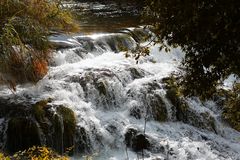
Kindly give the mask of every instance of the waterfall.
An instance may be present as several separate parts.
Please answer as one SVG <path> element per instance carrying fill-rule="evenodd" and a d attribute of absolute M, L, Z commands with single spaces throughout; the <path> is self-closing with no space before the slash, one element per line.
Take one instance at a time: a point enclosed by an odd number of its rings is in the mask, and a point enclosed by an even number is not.
<path fill-rule="evenodd" d="M 35 85 L 27 84 L 17 86 L 17 90 L 14 95 L 5 87 L 1 85 L 0 94 L 0 150 L 16 151 L 19 146 L 8 147 L 10 142 L 6 136 L 18 135 L 22 138 L 35 138 L 36 142 L 31 141 L 27 144 L 21 143 L 26 146 L 37 145 L 47 145 L 62 153 L 68 148 L 74 147 L 71 156 L 75 159 L 81 159 L 85 155 L 92 155 L 95 159 L 104 160 L 109 159 L 113 160 L 136 159 L 140 158 L 149 159 L 194 160 L 198 159 L 215 160 L 237 160 L 240 156 L 240 133 L 232 129 L 221 120 L 221 112 L 216 109 L 218 105 L 213 101 L 202 102 L 195 97 L 189 98 L 179 98 L 180 109 L 169 97 L 167 84 L 164 79 L 169 78 L 171 73 L 176 73 L 180 71 L 179 66 L 184 55 L 180 48 L 172 49 L 170 53 L 159 51 L 159 45 L 150 46 L 150 55 L 139 59 L 139 64 L 131 57 L 125 57 L 125 53 L 133 51 L 139 44 L 147 44 L 145 37 L 149 35 L 149 31 L 141 28 L 131 28 L 115 33 L 64 36 L 62 35 L 51 37 L 50 40 L 58 49 L 53 55 L 48 74 Z M 13 131 L 23 124 L 15 124 L 15 118 L 29 125 L 28 132 L 10 133 L 9 124 Z M 12 142 L 20 142 L 18 138 L 13 138 Z M 181 110 L 185 105 L 184 112 Z"/>

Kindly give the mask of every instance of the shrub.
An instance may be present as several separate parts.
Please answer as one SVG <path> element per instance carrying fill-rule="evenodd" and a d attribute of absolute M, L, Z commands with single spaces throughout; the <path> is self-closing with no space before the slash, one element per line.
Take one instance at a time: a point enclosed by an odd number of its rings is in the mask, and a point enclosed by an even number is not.
<path fill-rule="evenodd" d="M 45 147 L 37 147 L 33 146 L 35 147 L 30 148 L 27 150 L 22 151 L 18 152 L 13 155 L 13 159 L 18 160 L 29 160 L 27 159 L 32 160 L 69 160 L 69 158 L 65 156 L 61 156 L 59 155 L 49 148 Z"/>
<path fill-rule="evenodd" d="M 31 81 L 35 82 L 42 78 L 47 72 L 48 68 L 48 59 L 51 53 L 50 49 L 51 47 L 48 40 L 48 36 L 52 31 L 63 32 L 74 32 L 78 30 L 78 27 L 74 21 L 71 12 L 65 9 L 59 0 L 54 0 L 50 1 L 46 0 L 23 0 L 19 1 L 13 0 L 1 0 L 0 3 L 0 75 L 1 80 L 6 82 L 10 80 L 13 81 L 20 82 Z"/>
<path fill-rule="evenodd" d="M 222 115 L 224 120 L 226 120 L 230 125 L 230 126 L 239 131 L 240 131 L 240 83 L 236 83 L 233 89 L 233 91 L 229 92 L 227 97 L 226 102 L 223 109 L 223 113 Z"/>
<path fill-rule="evenodd" d="M 0 153 L 0 159 L 3 160 L 10 160 L 10 158 L 6 156 L 2 153 Z"/>
<path fill-rule="evenodd" d="M 239 0 L 203 0 L 199 1 L 193 0 L 145 0 L 146 7 L 145 8 L 145 17 L 146 21 L 153 26 L 153 30 L 157 37 L 155 41 L 161 43 L 162 45 L 161 49 L 166 49 L 167 52 L 170 47 L 180 47 L 186 53 L 183 62 L 184 73 L 181 77 L 181 83 L 183 90 L 183 94 L 189 96 L 200 96 L 204 99 L 208 99 L 212 97 L 221 81 L 227 78 L 231 74 L 240 75 L 240 68 L 238 64 L 240 63 L 240 58 L 235 58 L 240 56 L 239 44 L 240 40 L 239 27 L 240 23 L 239 19 L 240 13 L 240 5 Z"/>

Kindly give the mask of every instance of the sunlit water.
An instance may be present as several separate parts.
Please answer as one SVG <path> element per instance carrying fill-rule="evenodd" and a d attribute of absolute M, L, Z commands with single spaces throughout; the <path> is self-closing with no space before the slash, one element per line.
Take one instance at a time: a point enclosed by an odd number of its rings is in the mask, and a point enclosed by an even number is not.
<path fill-rule="evenodd" d="M 53 60 L 48 74 L 34 86 L 18 86 L 14 100 L 29 101 L 29 96 L 33 102 L 51 97 L 53 100 L 52 104 L 63 104 L 70 107 L 74 111 L 77 116 L 77 125 L 82 127 L 86 130 L 89 140 L 89 150 L 80 154 L 76 153 L 72 159 L 83 159 L 82 155 L 89 155 L 96 159 L 102 160 L 109 159 L 113 160 L 138 159 L 142 159 L 142 153 L 137 153 L 126 147 L 124 140 L 124 136 L 129 128 L 134 128 L 143 133 L 146 113 L 148 118 L 146 125 L 146 133 L 152 146 L 150 150 L 144 150 L 144 159 L 166 159 L 166 158 L 178 160 L 227 160 L 237 160 L 240 156 L 240 133 L 231 129 L 225 124 L 221 122 L 220 115 L 221 113 L 214 102 L 201 103 L 197 98 L 188 99 L 187 101 L 192 110 L 199 115 L 205 112 L 209 113 L 214 119 L 217 128 L 216 133 L 194 127 L 188 124 L 176 121 L 175 112 L 174 108 L 165 96 L 166 92 L 161 82 L 162 78 L 167 77 L 172 73 L 179 71 L 178 67 L 184 55 L 180 49 L 173 49 L 169 54 L 163 51 L 159 52 L 159 46 L 153 46 L 150 48 L 151 56 L 142 57 L 137 65 L 133 58 L 126 58 L 124 52 L 119 52 L 118 43 L 126 43 L 130 49 L 136 45 L 136 41 L 130 36 L 124 38 L 127 34 L 96 34 L 87 36 L 77 35 L 74 37 L 56 37 L 52 40 L 58 44 L 74 42 L 73 48 L 60 50 L 54 54 Z M 146 112 L 152 97 L 161 96 L 167 106 L 168 122 L 161 122 L 154 121 L 151 117 L 151 112 Z M 142 110 L 142 117 L 138 119 L 130 114 L 132 108 L 137 107 Z M 0 93 L 3 96 L 8 96 L 12 94 L 8 89 L 2 89 Z M 97 88 L 98 84 L 103 84 L 105 91 L 101 91 Z M 152 90 L 150 86 L 155 86 Z"/>
<path fill-rule="evenodd" d="M 151 160 L 165 159 L 174 160 L 240 160 L 240 133 L 228 127 L 229 126 L 221 121 L 221 112 L 216 104 L 210 101 L 203 103 L 196 98 L 190 98 L 186 100 L 192 111 L 202 119 L 198 120 L 204 122 L 204 117 L 199 116 L 203 113 L 207 113 L 214 118 L 214 122 L 217 127 L 215 132 L 204 129 L 200 129 L 189 124 L 176 121 L 176 112 L 175 108 L 165 96 L 166 92 L 162 79 L 172 74 L 180 71 L 178 67 L 181 63 L 184 53 L 178 48 L 173 50 L 169 53 L 160 50 L 158 45 L 150 47 L 150 56 L 145 57 L 141 57 L 138 64 L 132 57 L 126 58 L 125 53 L 121 49 L 122 45 L 126 46 L 129 51 L 135 48 L 138 43 L 144 43 L 139 31 L 143 34 L 147 33 L 140 28 L 136 30 L 132 28 L 128 29 L 121 33 L 112 32 L 127 27 L 132 27 L 136 26 L 140 23 L 136 18 L 139 14 L 133 14 L 124 19 L 119 25 L 116 20 L 116 15 L 119 15 L 119 10 L 114 10 L 114 4 L 108 6 L 101 4 L 91 4 L 82 2 L 80 6 L 87 11 L 82 15 L 91 14 L 96 10 L 101 10 L 101 12 L 95 12 L 93 17 L 89 16 L 81 25 L 83 29 L 82 33 L 71 36 L 54 36 L 49 38 L 54 45 L 67 49 L 61 49 L 55 52 L 47 75 L 35 85 L 23 85 L 17 86 L 17 92 L 13 95 L 11 91 L 5 87 L 1 87 L 0 94 L 2 96 L 11 97 L 13 101 L 30 101 L 34 102 L 51 97 L 53 100 L 52 104 L 63 104 L 73 110 L 77 117 L 77 125 L 85 129 L 88 136 L 88 149 L 85 151 L 76 151 L 75 156 L 71 158 L 75 160 L 84 159 L 83 155 L 88 155 L 97 160 L 126 160 L 143 159 L 142 154 L 134 152 L 131 148 L 127 148 L 125 142 L 125 134 L 129 128 L 134 128 L 140 132 L 143 132 L 145 124 L 145 117 L 147 117 L 145 132 L 152 147 L 148 150 L 144 150 L 144 160 Z M 161 97 L 167 108 L 167 122 L 157 122 L 152 117 L 153 113 L 149 110 L 151 102 L 154 97 Z M 132 109 L 137 107 L 140 111 L 141 110 L 139 119 L 131 115 Z M 95 15 L 99 15 L 99 18 L 105 17 L 111 19 L 103 22 L 96 18 L 92 24 L 88 22 L 95 18 Z M 106 17 L 107 11 L 111 8 L 113 9 Z M 124 23 L 127 18 L 131 22 Z M 130 14 L 125 12 L 123 17 Z M 132 24 L 134 18 L 137 22 Z M 106 9 L 103 16 L 100 15 Z M 0 119 L 1 125 L 4 119 Z M 109 22 L 114 19 L 112 23 Z"/>

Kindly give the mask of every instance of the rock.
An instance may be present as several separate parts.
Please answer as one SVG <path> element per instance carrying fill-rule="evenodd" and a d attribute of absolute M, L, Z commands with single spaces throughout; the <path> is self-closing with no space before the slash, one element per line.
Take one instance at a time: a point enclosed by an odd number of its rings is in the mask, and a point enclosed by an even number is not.
<path fill-rule="evenodd" d="M 136 129 L 132 128 L 128 129 L 128 130 L 125 135 L 125 142 L 127 146 L 128 147 L 132 148 L 134 151 L 139 152 L 137 151 L 142 151 L 144 149 L 150 149 L 150 143 L 147 136 L 143 134 L 138 132 Z"/>
<path fill-rule="evenodd" d="M 96 83 L 96 87 L 100 94 L 101 95 L 105 95 L 106 97 L 107 93 L 107 88 L 106 84 L 102 81 L 100 81 Z"/>
<path fill-rule="evenodd" d="M 91 151 L 91 144 L 90 139 L 87 132 L 85 128 L 81 127 L 79 127 L 78 129 L 77 127 L 76 136 L 76 143 L 74 147 L 75 147 L 75 151 L 78 153 L 90 153 Z"/>
<path fill-rule="evenodd" d="M 6 141 L 7 150 L 12 153 L 13 153 L 20 150 L 24 150 L 33 146 L 37 146 L 41 145 L 40 134 L 38 126 L 36 122 L 28 118 L 16 117 L 18 118 L 11 118 L 8 123 L 7 136 L 7 143 Z"/>
<path fill-rule="evenodd" d="M 130 68 L 129 69 L 129 70 L 133 79 L 136 79 L 144 77 L 144 72 L 142 70 L 132 67 Z"/>
<path fill-rule="evenodd" d="M 128 147 L 131 147 L 132 145 L 132 141 L 133 137 L 135 137 L 138 132 L 137 130 L 133 128 L 129 128 L 125 134 L 125 142 Z"/>
<path fill-rule="evenodd" d="M 198 128 L 205 129 L 217 133 L 215 124 L 215 120 L 207 111 L 205 112 L 200 113 L 192 108 L 190 108 L 188 104 L 184 98 L 180 96 L 179 89 L 176 83 L 176 81 L 174 77 L 167 77 L 169 78 L 165 78 L 161 81 L 166 85 L 165 88 L 167 89 L 166 93 L 166 97 L 172 104 L 176 109 L 176 116 L 177 120 L 189 124 Z"/>
<path fill-rule="evenodd" d="M 73 146 L 75 142 L 76 128 L 76 120 L 74 112 L 69 108 L 64 106 L 60 106 L 50 105 L 51 99 L 45 99 L 47 100 L 42 100 L 34 104 L 16 104 L 5 101 L 0 100 L 0 118 L 4 118 L 6 122 L 3 124 L 3 128 L 6 128 L 6 141 L 0 139 L 6 146 L 3 150 L 12 153 L 21 150 L 28 149 L 34 145 L 38 146 L 40 145 L 44 145 L 52 148 L 60 153 L 65 152 L 67 148 L 69 148 Z M 54 108 L 56 108 L 56 113 L 54 112 Z"/>
<path fill-rule="evenodd" d="M 63 124 L 63 148 L 65 149 L 73 146 L 74 144 L 74 139 L 76 132 L 76 118 L 74 112 L 70 109 L 64 106 L 60 106 L 58 107 L 57 108 L 57 112 L 61 119 Z M 58 130 L 57 132 L 59 132 Z"/>
<path fill-rule="evenodd" d="M 139 106 L 135 106 L 131 108 L 129 112 L 130 112 L 130 116 L 132 116 L 136 118 L 136 119 L 140 119 L 144 117 L 141 116 L 143 115 L 143 111 L 141 110 Z"/>
<path fill-rule="evenodd" d="M 145 106 L 139 105 L 134 106 L 129 110 L 129 114 L 137 119 L 145 118 L 145 117 L 153 119 L 159 122 L 163 122 L 167 120 L 168 116 L 166 106 L 164 102 L 163 101 L 161 96 L 157 94 L 153 94 L 155 95 L 149 95 L 149 97 L 145 101 L 149 103 L 147 104 L 144 103 Z M 147 112 L 147 115 L 146 116 L 145 114 L 145 107 L 148 107 L 146 108 Z"/>
<path fill-rule="evenodd" d="M 145 118 L 162 122 L 166 121 L 168 118 L 168 117 L 167 107 L 163 99 L 164 98 L 161 93 L 158 92 L 161 87 L 158 83 L 157 81 L 152 81 L 151 83 L 147 83 L 138 89 L 139 90 L 136 94 L 135 90 L 128 90 L 127 95 L 136 101 L 131 105 L 133 105 L 130 109 L 129 111 L 131 116 L 135 117 L 136 119 Z"/>
<path fill-rule="evenodd" d="M 161 122 L 166 121 L 168 117 L 166 106 L 164 102 L 163 101 L 161 96 L 157 94 L 156 94 L 152 96 L 151 100 L 149 100 L 150 104 L 148 105 L 150 106 L 152 111 L 152 115 L 154 119 L 155 120 Z"/>
<path fill-rule="evenodd" d="M 132 146 L 133 150 L 138 151 L 140 151 L 144 149 L 149 149 L 150 145 L 150 144 L 146 136 L 147 135 L 141 134 L 137 134 L 137 135 L 133 137 L 132 142 Z"/>
<path fill-rule="evenodd" d="M 38 102 L 32 106 L 32 111 L 34 116 L 38 122 L 43 122 L 45 117 L 46 117 L 46 110 L 48 109 L 47 107 L 48 103 L 52 101 L 52 99 L 48 98 L 50 99 L 42 100 Z"/>

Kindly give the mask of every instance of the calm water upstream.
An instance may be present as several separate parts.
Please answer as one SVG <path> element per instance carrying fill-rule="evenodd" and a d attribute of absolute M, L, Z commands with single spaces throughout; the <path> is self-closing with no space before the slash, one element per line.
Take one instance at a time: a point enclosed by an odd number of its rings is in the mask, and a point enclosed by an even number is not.
<path fill-rule="evenodd" d="M 81 32 L 87 33 L 100 32 L 115 32 L 125 28 L 138 26 L 142 24 L 140 15 L 142 10 L 142 3 L 140 2 L 126 1 L 121 1 L 117 2 L 113 1 L 93 1 L 81 0 L 76 4 L 75 8 L 77 11 L 77 16 L 78 14 L 81 30 Z"/>

